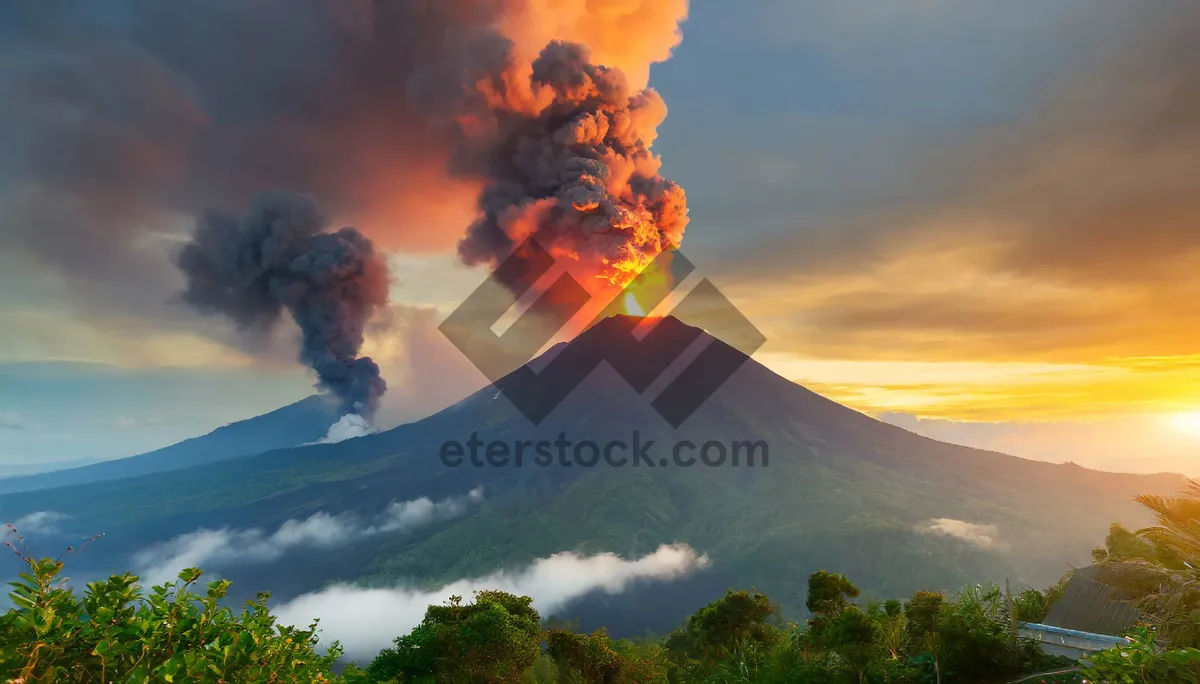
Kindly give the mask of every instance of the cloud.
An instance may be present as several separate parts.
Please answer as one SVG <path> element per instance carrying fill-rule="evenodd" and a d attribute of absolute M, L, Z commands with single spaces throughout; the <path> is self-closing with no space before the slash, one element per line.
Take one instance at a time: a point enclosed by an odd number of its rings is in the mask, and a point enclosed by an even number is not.
<path fill-rule="evenodd" d="M 0 251 L 16 254 L 53 277 L 53 300 L 71 302 L 77 317 L 107 319 L 114 330 L 130 319 L 147 320 L 237 343 L 226 328 L 199 321 L 168 298 L 183 285 L 171 262 L 195 216 L 206 209 L 239 210 L 259 191 L 285 187 L 316 196 L 338 225 L 356 224 L 382 248 L 415 251 L 451 250 L 475 218 L 480 181 L 449 174 L 456 151 L 450 130 L 429 120 L 457 103 L 470 72 L 503 55 L 506 41 L 518 45 L 526 62 L 553 38 L 586 43 L 602 63 L 627 70 L 631 86 L 644 87 L 651 63 L 667 59 L 680 40 L 678 25 L 686 16 L 686 0 L 521 2 L 472 2 L 466 12 L 454 4 L 404 0 L 382 3 L 332 0 L 250 3 L 228 0 L 148 9 L 138 0 L 114 0 L 101 8 L 82 0 L 55 7 L 32 5 L 0 9 L 0 178 L 0 210 L 7 217 L 0 232 Z M 455 120 L 476 114 L 454 109 Z"/>
<path fill-rule="evenodd" d="M 438 521 L 459 517 L 465 513 L 469 505 L 483 502 L 483 486 L 471 489 L 466 496 L 448 498 L 435 502 L 427 497 L 401 502 L 392 502 L 384 511 L 384 520 L 377 529 L 381 532 L 389 532 L 413 529 Z"/>
<path fill-rule="evenodd" d="M 134 554 L 134 565 L 142 579 L 152 585 L 173 581 L 180 570 L 190 567 L 215 567 L 238 563 L 258 563 L 274 561 L 293 548 L 302 547 L 324 549 L 346 543 L 357 533 L 350 519 L 317 513 L 304 520 L 288 520 L 272 534 L 266 534 L 262 529 L 233 530 L 226 528 L 212 530 L 202 529 L 179 536 L 169 541 Z"/>
<path fill-rule="evenodd" d="M 464 515 L 472 504 L 479 504 L 484 499 L 482 487 L 477 487 L 465 495 L 434 501 L 426 497 L 404 502 L 392 502 L 377 518 L 375 523 L 363 526 L 352 514 L 332 515 L 320 511 L 304 519 L 289 519 L 271 534 L 260 528 L 238 529 L 202 529 L 182 535 L 138 552 L 133 559 L 135 569 L 145 582 L 154 585 L 173 581 L 180 571 L 189 567 L 211 568 L 236 564 L 273 562 L 294 549 L 328 549 L 344 545 L 352 541 L 384 533 L 407 532 L 432 523 Z"/>
<path fill-rule="evenodd" d="M 23 516 L 9 523 L 15 530 L 25 536 L 34 533 L 48 534 L 57 531 L 57 523 L 70 518 L 68 515 L 54 511 L 38 511 Z"/>
<path fill-rule="evenodd" d="M 971 82 L 898 78 L 895 85 L 919 91 L 879 103 L 887 123 L 899 126 L 918 149 L 883 159 L 888 187 L 902 191 L 885 197 L 851 181 L 842 185 L 856 200 L 815 218 L 805 197 L 820 181 L 788 175 L 791 186 L 772 192 L 784 213 L 778 237 L 728 248 L 711 278 L 769 339 L 762 352 L 793 357 L 796 368 L 845 361 L 842 377 L 809 382 L 810 372 L 788 374 L 820 393 L 866 411 L 901 411 L 970 420 L 1096 419 L 1107 415 L 1187 410 L 1200 393 L 1200 374 L 1193 367 L 1200 308 L 1194 306 L 1200 246 L 1200 28 L 1200 7 L 1174 1 L 1149 5 L 1105 3 L 1094 11 L 1082 4 L 1048 22 L 1070 31 L 1062 42 L 1041 31 L 1019 44 L 1042 56 L 972 63 Z M 943 114 L 981 84 L 1013 92 L 999 107 L 980 119 L 958 115 L 937 143 L 921 136 L 931 117 L 893 120 L 890 108 L 941 102 Z M 960 363 L 991 365 L 990 387 L 952 377 L 926 379 L 918 371 L 891 382 L 863 376 L 886 367 L 953 366 Z M 799 144 L 790 161 L 824 174 L 828 166 Z M 1061 368 L 1053 377 L 1012 376 L 1016 363 Z M 1041 63 L 1038 87 L 1011 88 L 1029 66 Z M 762 220 L 758 207 L 729 202 L 727 208 Z M 697 194 L 696 207 L 702 209 L 700 187 L 680 172 L 675 176 Z M 918 90 L 930 82 L 947 94 L 945 102 Z M 838 126 L 866 125 L 839 115 Z M 905 43 L 905 58 L 924 50 Z M 800 134 L 815 145 L 822 138 L 814 132 Z M 924 192 L 902 187 L 917 178 Z M 842 155 L 854 145 L 834 144 Z M 870 152 L 853 159 L 880 159 Z"/>
<path fill-rule="evenodd" d="M 1195 267 L 1200 254 L 1200 191 L 1200 31 L 1200 11 L 1194 3 L 1170 2 L 1114 8 L 1085 17 L 1089 59 L 1054 59 L 1045 86 L 994 115 L 996 123 L 957 135 L 940 159 L 919 165 L 919 175 L 929 183 L 954 180 L 932 196 L 866 203 L 870 209 L 830 216 L 812 225 L 795 218 L 786 237 L 750 246 L 741 259 L 731 259 L 720 285 L 770 337 L 808 354 L 832 358 L 879 358 L 883 349 L 892 358 L 1016 359 L 1095 363 L 1112 356 L 1176 355 L 1194 352 L 1194 330 L 1200 327 L 1200 309 L 1178 305 L 1194 299 Z M 910 166 L 897 159 L 892 174 Z"/>
<path fill-rule="evenodd" d="M 996 548 L 1005 546 L 998 541 L 998 529 L 995 525 L 977 524 L 949 518 L 937 518 L 918 526 L 918 530 L 927 533 L 931 533 L 953 537 L 982 548 Z"/>
<path fill-rule="evenodd" d="M 113 425 L 118 428 L 127 429 L 164 426 L 164 422 L 162 418 L 157 416 L 145 417 L 140 418 L 126 415 L 122 415 L 113 420 Z"/>
<path fill-rule="evenodd" d="M 435 589 L 423 589 L 399 586 L 390 588 L 365 588 L 342 584 L 302 595 L 277 607 L 274 611 L 282 623 L 305 625 L 319 617 L 322 643 L 341 642 L 349 659 L 361 662 L 370 658 L 400 635 L 407 633 L 420 623 L 428 606 L 444 603 L 452 594 L 467 597 L 480 590 L 499 590 L 532 597 L 534 606 L 543 616 L 558 611 L 573 600 L 599 590 L 615 596 L 636 582 L 651 580 L 670 580 L 707 566 L 709 561 L 706 555 L 699 555 L 690 546 L 680 545 L 662 545 L 651 554 L 629 561 L 609 552 L 588 556 L 566 552 L 539 559 L 521 570 L 497 572 L 483 577 L 460 580 Z"/>
<path fill-rule="evenodd" d="M 30 421 L 19 414 L 14 412 L 0 413 L 0 428 L 19 430 L 28 428 L 32 425 Z"/>
<path fill-rule="evenodd" d="M 1161 357 L 1110 357 L 1099 363 L 1080 363 L 1006 360 L 970 361 L 963 360 L 911 359 L 881 345 L 875 350 L 885 358 L 829 358 L 771 351 L 756 354 L 757 359 L 778 373 L 824 396 L 873 414 L 897 412 L 975 422 L 1090 420 L 1113 415 L 1190 410 L 1195 406 L 1190 398 L 1200 393 L 1200 358 L 1196 355 Z M 953 352 L 943 347 L 946 356 Z"/>

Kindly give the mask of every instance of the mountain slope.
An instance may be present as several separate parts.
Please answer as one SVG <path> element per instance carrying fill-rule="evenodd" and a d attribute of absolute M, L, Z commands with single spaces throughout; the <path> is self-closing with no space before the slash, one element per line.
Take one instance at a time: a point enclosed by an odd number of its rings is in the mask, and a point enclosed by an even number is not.
<path fill-rule="evenodd" d="M 483 485 L 487 502 L 462 517 L 346 545 L 336 553 L 290 555 L 278 565 L 221 568 L 247 591 L 269 587 L 280 599 L 336 579 L 432 582 L 481 574 L 566 550 L 643 554 L 662 543 L 684 541 L 712 558 L 712 568 L 694 580 L 706 586 L 756 586 L 794 612 L 803 605 L 805 577 L 817 568 L 843 572 L 876 596 L 899 596 L 924 587 L 956 588 L 964 583 L 1009 577 L 1020 583 L 1049 584 L 1072 562 L 1083 563 L 1114 519 L 1137 525 L 1140 511 L 1129 499 L 1141 492 L 1174 492 L 1183 481 L 1176 475 L 1123 475 L 1039 462 L 936 442 L 848 409 L 798 386 L 750 360 L 676 431 L 647 405 L 660 381 L 641 397 L 610 368 L 602 364 L 536 428 L 490 387 L 427 419 L 382 433 L 337 444 L 288 449 L 177 471 L 5 497 L 9 515 L 55 509 L 73 517 L 63 527 L 70 535 L 109 534 L 87 552 L 118 567 L 146 544 L 204 527 L 272 528 L 320 512 L 371 516 L 393 501 L 458 496 Z M 632 441 L 634 432 L 659 446 L 652 463 L 621 467 L 445 465 L 438 456 L 445 440 L 555 440 Z M 682 467 L 657 463 L 679 441 L 767 442 L 770 461 L 764 466 Z M 582 371 L 573 364 L 598 348 L 617 348 L 630 321 L 614 317 L 554 351 L 563 364 L 539 360 L 552 383 L 569 387 Z M 736 357 L 737 351 L 670 318 L 658 323 L 699 338 L 684 356 L 720 367 Z M 657 611 L 651 596 L 641 612 L 666 621 L 711 599 L 707 588 Z M 695 349 L 706 344 L 719 353 L 697 356 Z M 645 621 L 631 629 L 663 626 Z"/>
<path fill-rule="evenodd" d="M 0 494 L 6 494 L 120 479 L 196 466 L 314 441 L 324 436 L 329 426 L 336 418 L 336 413 L 317 395 L 268 413 L 219 428 L 205 435 L 186 440 L 170 446 L 140 455 L 48 472 L 0 479 Z"/>

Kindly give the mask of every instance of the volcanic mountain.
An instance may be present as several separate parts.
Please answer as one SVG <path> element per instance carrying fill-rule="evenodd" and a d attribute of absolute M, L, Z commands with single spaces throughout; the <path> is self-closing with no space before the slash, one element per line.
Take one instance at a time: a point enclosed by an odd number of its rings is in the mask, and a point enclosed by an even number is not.
<path fill-rule="evenodd" d="M 605 362 L 590 373 L 571 364 L 597 350 L 625 346 L 630 320 L 615 316 L 529 364 L 550 384 L 576 388 L 535 427 L 493 386 L 429 417 L 382 433 L 338 443 L 278 450 L 169 472 L 5 496 L 5 513 L 11 520 L 32 511 L 55 510 L 72 517 L 61 524 L 66 537 L 106 532 L 79 560 L 121 568 L 145 545 L 195 530 L 226 527 L 270 529 L 317 513 L 366 515 L 395 501 L 454 498 L 482 486 L 485 501 L 462 515 L 421 528 L 352 542 L 333 553 L 304 553 L 285 558 L 278 564 L 223 571 L 245 590 L 270 589 L 280 599 L 338 580 L 434 582 L 483 574 L 562 551 L 612 551 L 629 558 L 649 552 L 664 543 L 683 542 L 710 556 L 711 567 L 686 583 L 628 604 L 600 606 L 627 620 L 616 632 L 664 627 L 729 586 L 756 586 L 795 614 L 803 608 L 806 575 L 820 568 L 844 573 L 877 597 L 903 596 L 919 588 L 956 588 L 970 582 L 1011 578 L 1018 584 L 1049 585 L 1072 563 L 1084 564 L 1112 521 L 1138 522 L 1138 508 L 1129 499 L 1143 492 L 1172 493 L 1182 485 L 1182 476 L 1117 474 L 1035 461 L 932 441 L 832 402 L 748 360 L 676 430 L 649 405 L 669 377 L 656 381 L 641 395 Z M 652 461 L 618 467 L 523 463 L 447 465 L 440 456 L 446 442 L 568 440 L 633 442 L 635 431 L 640 442 L 655 441 Z M 684 467 L 667 461 L 674 443 L 765 442 L 770 456 L 752 464 Z M 739 351 L 671 317 L 657 321 L 661 335 L 691 342 L 676 363 L 729 363 Z M 645 357 L 627 363 L 658 363 L 664 360 Z M 714 344 L 720 353 L 698 353 Z"/>
<path fill-rule="evenodd" d="M 336 419 L 336 413 L 328 402 L 317 396 L 313 396 L 260 416 L 221 427 L 205 435 L 193 438 L 150 452 L 125 458 L 90 463 L 56 470 L 0 479 L 0 494 L 37 490 L 126 478 L 152 473 L 181 469 L 319 440 L 324 434 L 329 423 Z"/>

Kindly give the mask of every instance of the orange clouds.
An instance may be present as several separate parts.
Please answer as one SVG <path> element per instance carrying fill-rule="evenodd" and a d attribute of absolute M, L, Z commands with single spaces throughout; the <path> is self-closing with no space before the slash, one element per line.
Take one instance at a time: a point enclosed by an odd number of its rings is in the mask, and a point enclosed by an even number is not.
<path fill-rule="evenodd" d="M 1200 377 L 1193 356 L 1200 351 L 1200 48 L 1200 11 L 1192 4 L 1169 4 L 1149 13 L 1149 21 L 1127 27 L 1107 56 L 1071 74 L 1034 109 L 956 150 L 939 170 L 956 175 L 960 191 L 925 205 L 877 213 L 775 246 L 721 286 L 768 335 L 770 349 L 817 363 L 842 359 L 853 368 L 898 370 L 886 379 L 810 377 L 799 371 L 791 376 L 858 408 L 973 419 L 1050 418 L 1128 411 L 1163 411 L 1200 407 Z M 961 362 L 988 369 L 981 382 L 935 371 Z M 1029 375 L 1025 363 L 1058 370 Z"/>
<path fill-rule="evenodd" d="M 650 64 L 667 60 L 672 50 L 683 39 L 678 24 L 687 18 L 689 0 L 530 0 L 517 12 L 508 14 L 501 30 L 519 45 L 535 53 L 553 39 L 579 43 L 588 47 L 596 63 L 620 69 L 626 74 L 631 88 L 638 89 L 647 86 Z"/>

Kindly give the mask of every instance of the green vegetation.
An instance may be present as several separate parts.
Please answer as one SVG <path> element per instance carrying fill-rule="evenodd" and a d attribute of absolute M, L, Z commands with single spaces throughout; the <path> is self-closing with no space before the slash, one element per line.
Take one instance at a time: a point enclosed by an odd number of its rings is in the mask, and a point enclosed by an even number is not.
<path fill-rule="evenodd" d="M 365 671 L 352 666 L 339 676 L 331 671 L 342 652 L 335 642 L 323 655 L 318 650 L 315 622 L 306 630 L 277 624 L 267 609 L 265 595 L 249 603 L 239 617 L 219 603 L 229 586 L 226 580 L 211 582 L 203 595 L 191 591 L 202 573 L 195 568 L 183 571 L 177 583 L 159 586 L 144 595 L 134 575 L 126 574 L 90 584 L 81 598 L 63 584 L 61 560 L 23 557 L 30 564 L 11 594 L 17 607 L 0 619 L 0 673 L 21 682 L 134 682 L 167 681 L 246 682 L 387 682 L 594 683 L 614 684 L 696 682 L 919 682 L 936 669 L 931 644 L 945 651 L 942 667 L 954 681 L 988 681 L 993 674 L 1015 674 L 1040 662 L 1036 649 L 1004 634 L 1000 619 L 983 611 L 976 592 L 966 591 L 952 599 L 921 592 L 902 610 L 898 601 L 861 608 L 843 599 L 858 590 L 843 576 L 818 572 L 809 581 L 842 593 L 821 603 L 821 611 L 803 625 L 777 623 L 771 601 L 758 592 L 731 591 L 694 614 L 683 627 L 661 640 L 611 640 L 603 629 L 587 634 L 544 628 L 529 599 L 494 590 L 478 592 L 470 604 L 455 596 L 444 606 L 430 606 L 422 623 L 379 654 Z"/>
<path fill-rule="evenodd" d="M 1163 648 L 1155 640 L 1155 634 L 1149 627 L 1139 626 L 1128 635 L 1132 642 L 1129 646 L 1103 651 L 1092 657 L 1082 670 L 1082 674 L 1093 682 L 1160 682 L 1166 684 L 1193 684 L 1200 680 L 1200 649 L 1190 648 Z"/>
<path fill-rule="evenodd" d="M 316 621 L 306 630 L 278 624 L 266 608 L 267 594 L 249 603 L 239 617 L 219 603 L 229 587 L 228 580 L 210 582 L 202 595 L 192 591 L 202 572 L 192 568 L 179 573 L 180 582 L 154 587 L 149 594 L 143 593 L 133 574 L 114 575 L 106 581 L 89 583 L 83 597 L 77 597 L 61 575 L 62 559 L 35 559 L 6 542 L 30 566 L 13 585 L 12 599 L 16 607 L 0 618 L 0 672 L 12 682 L 182 682 L 186 681 L 245 682 L 331 681 L 330 669 L 342 652 L 335 642 L 324 656 L 316 654 Z"/>
<path fill-rule="evenodd" d="M 477 593 L 474 602 L 463 605 L 461 596 L 453 596 L 446 606 L 430 606 L 422 623 L 409 634 L 396 638 L 394 647 L 382 651 L 366 670 L 374 681 L 484 681 L 499 684 L 520 682 L 523 675 L 538 658 L 541 638 L 540 618 L 528 597 L 519 597 L 500 591 L 482 591 Z"/>
<path fill-rule="evenodd" d="M 65 584 L 62 559 L 38 559 L 6 542 L 28 566 L 11 594 L 15 607 L 0 618 L 0 673 L 13 682 L 376 682 L 568 684 L 743 684 L 990 682 L 1027 681 L 1200 683 L 1200 649 L 1194 645 L 1196 568 L 1200 566 L 1198 487 L 1184 497 L 1140 497 L 1139 501 L 1156 512 L 1160 524 L 1133 532 L 1115 525 L 1095 559 L 1123 578 L 1155 577 L 1161 582 L 1138 599 L 1158 627 L 1136 626 L 1127 645 L 1097 653 L 1077 664 L 1044 656 L 1036 644 L 1013 634 L 1013 619 L 1040 620 L 1062 590 L 1060 584 L 1043 592 L 1027 588 L 1009 599 L 996 584 L 972 585 L 952 594 L 919 590 L 904 600 L 868 601 L 848 576 L 821 570 L 808 575 L 806 605 L 811 616 L 801 624 L 781 621 L 777 607 L 762 592 L 732 590 L 698 611 L 665 638 L 612 639 L 603 628 L 586 635 L 563 621 L 543 622 L 529 598 L 498 591 L 479 591 L 469 603 L 456 595 L 445 605 L 429 607 L 421 624 L 379 654 L 365 671 L 352 665 L 338 675 L 332 670 L 342 651 L 335 642 L 323 653 L 318 647 L 315 622 L 305 630 L 277 624 L 261 594 L 239 616 L 220 604 L 230 584 L 223 580 L 209 583 L 202 594 L 193 590 L 202 573 L 196 568 L 183 571 L 178 582 L 143 590 L 129 573 L 90 583 L 81 597 Z"/>

